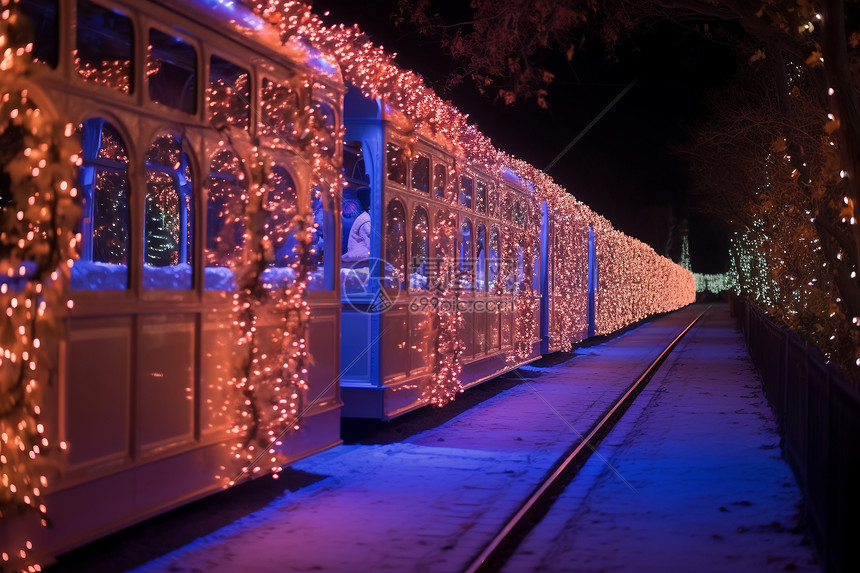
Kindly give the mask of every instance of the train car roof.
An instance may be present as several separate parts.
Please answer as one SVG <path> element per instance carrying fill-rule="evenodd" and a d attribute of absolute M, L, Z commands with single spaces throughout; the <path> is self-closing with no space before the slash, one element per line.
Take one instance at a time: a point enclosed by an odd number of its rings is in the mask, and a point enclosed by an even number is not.
<path fill-rule="evenodd" d="M 185 14 L 193 14 L 195 19 L 200 19 L 201 14 L 205 19 L 211 19 L 215 25 L 226 26 L 245 38 L 302 65 L 332 81 L 343 84 L 343 77 L 339 66 L 334 58 L 323 53 L 303 38 L 292 36 L 286 44 L 282 43 L 277 29 L 258 16 L 243 3 L 238 0 L 185 0 L 182 7 Z M 164 0 L 155 0 L 159 3 L 173 10 L 177 9 L 175 3 Z"/>

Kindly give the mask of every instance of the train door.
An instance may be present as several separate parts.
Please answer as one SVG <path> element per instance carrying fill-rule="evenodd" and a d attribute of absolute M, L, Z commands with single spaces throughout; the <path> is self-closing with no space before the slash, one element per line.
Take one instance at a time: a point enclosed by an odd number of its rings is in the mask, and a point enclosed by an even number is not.
<path fill-rule="evenodd" d="M 595 250 L 595 241 L 593 228 L 589 227 L 588 240 L 588 298 L 587 309 L 588 337 L 594 336 L 596 329 L 596 297 L 598 274 L 596 253 Z"/>
<path fill-rule="evenodd" d="M 549 307 L 550 301 L 549 294 L 549 263 L 550 259 L 549 250 L 549 224 L 547 203 L 543 201 L 541 207 L 540 257 L 540 267 L 539 290 L 541 298 L 540 301 L 540 353 L 544 355 L 549 353 Z"/>
<path fill-rule="evenodd" d="M 382 417 L 382 403 L 376 393 L 380 384 L 379 360 L 380 344 L 380 310 L 386 305 L 385 292 L 379 280 L 385 275 L 380 263 L 382 249 L 383 195 L 385 140 L 384 128 L 380 120 L 381 108 L 378 100 L 366 98 L 355 87 L 350 87 L 344 101 L 344 159 L 343 164 L 345 183 L 343 191 L 341 223 L 343 236 L 340 247 L 341 266 L 340 281 L 341 310 L 340 369 L 340 391 L 344 406 L 342 415 Z"/>

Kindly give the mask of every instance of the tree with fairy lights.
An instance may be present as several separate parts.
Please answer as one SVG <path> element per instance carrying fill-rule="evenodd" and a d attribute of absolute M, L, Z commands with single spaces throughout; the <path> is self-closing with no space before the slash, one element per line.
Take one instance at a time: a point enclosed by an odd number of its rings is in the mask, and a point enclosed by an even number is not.
<path fill-rule="evenodd" d="M 169 266 L 177 263 L 178 239 L 176 232 L 173 228 L 175 224 L 169 213 L 159 207 L 156 201 L 147 198 L 145 212 L 147 233 L 146 264 L 157 266 Z"/>
<path fill-rule="evenodd" d="M 692 151 L 699 207 L 720 217 L 735 230 L 731 251 L 736 274 L 737 289 L 755 299 L 768 312 L 814 343 L 829 357 L 842 364 L 850 377 L 860 344 L 860 331 L 847 319 L 846 310 L 860 313 L 860 283 L 856 279 L 857 259 L 849 226 L 841 220 L 850 216 L 849 203 L 840 191 L 839 159 L 836 144 L 818 119 L 827 113 L 808 87 L 811 79 L 805 67 L 795 63 L 787 72 L 792 121 L 778 111 L 780 97 L 769 83 L 763 81 L 762 62 L 755 58 L 738 76 L 744 80 L 711 96 L 710 106 L 715 116 L 698 129 Z"/>
<path fill-rule="evenodd" d="M 806 209 L 804 200 L 792 205 L 795 210 L 815 212 L 815 230 L 831 274 L 829 283 L 837 294 L 835 308 L 820 307 L 818 311 L 840 317 L 846 324 L 837 335 L 846 349 L 855 341 L 860 324 L 860 299 L 856 296 L 860 259 L 860 229 L 856 208 L 860 200 L 860 29 L 860 4 L 841 0 L 763 0 L 757 3 L 734 0 L 662 0 L 638 3 L 620 0 L 601 2 L 541 2 L 518 0 L 500 5 L 492 0 L 476 0 L 457 14 L 463 18 L 443 20 L 430 2 L 398 1 L 399 21 L 441 39 L 465 70 L 453 79 L 473 78 L 481 90 L 508 103 L 532 97 L 540 106 L 547 106 L 547 89 L 559 69 L 558 61 L 572 60 L 574 53 L 597 38 L 610 55 L 641 33 L 668 21 L 721 43 L 735 46 L 741 59 L 756 65 L 762 82 L 747 85 L 773 96 L 773 118 L 789 127 L 775 140 L 784 140 L 769 160 L 760 155 L 747 158 L 756 161 L 783 161 L 790 173 L 796 172 L 807 196 L 826 188 L 826 198 L 812 196 L 816 209 Z M 826 169 L 814 169 L 816 150 L 802 144 L 794 125 L 814 120 L 813 132 L 831 148 Z M 856 373 L 860 367 L 860 349 L 843 359 Z M 802 99 L 814 103 L 811 116 L 805 118 Z M 721 178 L 734 169 L 720 171 Z M 782 168 L 771 163 L 770 170 Z"/>

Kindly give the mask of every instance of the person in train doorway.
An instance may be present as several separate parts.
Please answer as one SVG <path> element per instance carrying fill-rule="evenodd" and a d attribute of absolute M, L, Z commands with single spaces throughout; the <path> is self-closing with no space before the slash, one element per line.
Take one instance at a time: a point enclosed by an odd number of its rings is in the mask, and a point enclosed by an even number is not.
<path fill-rule="evenodd" d="M 356 190 L 356 197 L 360 205 L 362 212 L 355 218 L 349 231 L 346 251 L 342 256 L 342 262 L 349 263 L 349 267 L 354 267 L 362 261 L 367 261 L 370 255 L 370 249 L 371 219 L 369 211 L 370 207 L 370 188 L 363 187 Z"/>

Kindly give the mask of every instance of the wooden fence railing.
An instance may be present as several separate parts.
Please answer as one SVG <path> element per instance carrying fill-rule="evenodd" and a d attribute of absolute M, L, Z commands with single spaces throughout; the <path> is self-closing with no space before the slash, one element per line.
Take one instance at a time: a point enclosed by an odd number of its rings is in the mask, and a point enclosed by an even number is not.
<path fill-rule="evenodd" d="M 789 463 L 803 491 L 807 521 L 819 551 L 825 572 L 844 573 L 860 571 L 860 394 L 846 383 L 839 368 L 829 363 L 819 351 L 773 320 L 745 298 L 733 298 L 730 303 L 732 311 L 744 333 L 748 350 L 762 378 L 765 393 L 778 419 L 783 454 Z"/>

